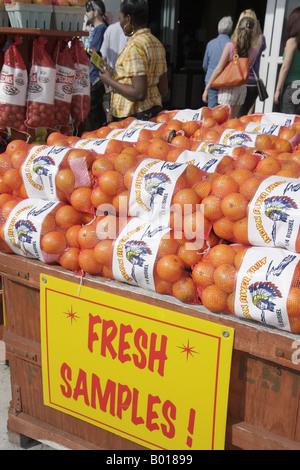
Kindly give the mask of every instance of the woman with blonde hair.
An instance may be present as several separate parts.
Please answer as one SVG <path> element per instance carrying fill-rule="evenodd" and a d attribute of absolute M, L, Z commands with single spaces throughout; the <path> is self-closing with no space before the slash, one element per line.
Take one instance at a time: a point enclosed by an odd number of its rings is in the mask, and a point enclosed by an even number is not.
<path fill-rule="evenodd" d="M 249 114 L 253 111 L 254 104 L 258 96 L 258 91 L 255 76 L 259 77 L 259 70 L 261 57 L 262 53 L 266 48 L 266 42 L 265 37 L 262 33 L 259 21 L 253 9 L 246 9 L 241 13 L 236 27 L 231 37 L 232 41 L 236 42 L 237 38 L 237 34 L 239 22 L 245 17 L 253 18 L 255 25 L 253 30 L 252 41 L 252 48 L 257 51 L 256 57 L 252 63 L 250 63 L 249 75 L 249 79 L 247 85 L 247 92 L 245 100 L 238 113 L 237 117 Z"/>
<path fill-rule="evenodd" d="M 238 25 L 236 40 L 236 46 L 239 57 L 248 57 L 250 62 L 254 61 L 258 51 L 253 47 L 252 42 L 255 25 L 255 21 L 250 17 L 243 17 Z M 231 108 L 231 118 L 236 117 L 242 104 L 244 103 L 246 97 L 247 89 L 246 84 L 231 88 L 219 89 L 218 94 L 218 104 L 228 104 Z M 234 51 L 234 42 L 232 41 L 226 44 L 218 64 L 214 70 L 204 90 L 202 97 L 203 100 L 206 104 L 208 97 L 208 92 L 213 82 L 220 74 L 224 69 L 228 62 L 233 59 Z"/>

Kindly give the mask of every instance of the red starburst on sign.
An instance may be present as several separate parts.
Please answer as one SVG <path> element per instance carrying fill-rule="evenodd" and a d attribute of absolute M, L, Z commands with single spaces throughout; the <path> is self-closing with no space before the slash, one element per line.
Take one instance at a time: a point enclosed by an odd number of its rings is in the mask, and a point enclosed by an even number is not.
<path fill-rule="evenodd" d="M 76 314 L 76 312 L 73 312 L 73 309 L 71 305 L 71 309 L 66 312 L 63 312 L 67 317 L 71 319 L 71 324 L 73 323 L 73 319 L 75 322 L 77 318 L 79 318 Z"/>
<path fill-rule="evenodd" d="M 181 352 L 184 353 L 186 353 L 186 358 L 188 361 L 189 357 L 189 356 L 194 357 L 194 354 L 200 354 L 196 351 L 195 351 L 194 347 L 189 345 L 189 341 L 188 339 L 187 345 L 178 346 L 178 348 L 182 350 Z"/>

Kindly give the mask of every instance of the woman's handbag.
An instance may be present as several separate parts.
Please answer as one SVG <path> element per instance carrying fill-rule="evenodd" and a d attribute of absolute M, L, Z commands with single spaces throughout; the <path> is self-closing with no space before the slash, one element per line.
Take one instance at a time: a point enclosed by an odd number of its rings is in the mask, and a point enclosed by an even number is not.
<path fill-rule="evenodd" d="M 257 74 L 255 73 L 254 69 L 252 69 L 253 73 L 254 76 L 257 84 L 258 94 L 260 101 L 265 101 L 268 97 L 269 96 L 264 83 L 262 80 L 263 79 L 258 78 Z"/>
<path fill-rule="evenodd" d="M 212 83 L 212 87 L 217 88 L 215 89 L 233 88 L 247 83 L 249 78 L 249 58 L 241 58 L 237 53 L 236 44 L 234 44 L 234 52 L 232 60 L 228 63 L 220 74 L 215 79 Z"/>

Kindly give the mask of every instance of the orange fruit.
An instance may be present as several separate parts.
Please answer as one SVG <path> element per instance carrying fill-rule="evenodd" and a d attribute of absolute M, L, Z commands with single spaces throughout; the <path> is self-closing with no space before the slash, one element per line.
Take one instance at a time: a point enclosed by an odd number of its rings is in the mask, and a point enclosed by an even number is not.
<path fill-rule="evenodd" d="M 225 311 L 227 306 L 227 294 L 222 290 L 214 284 L 212 284 L 204 288 L 201 295 L 201 300 L 203 304 L 206 308 L 212 312 L 216 313 L 220 313 Z"/>
<path fill-rule="evenodd" d="M 188 164 L 185 171 L 184 172 L 184 177 L 187 181 L 187 185 L 192 188 L 193 187 L 203 179 L 203 174 L 204 174 L 202 170 L 196 166 L 192 164 Z"/>
<path fill-rule="evenodd" d="M 73 225 L 76 225 L 80 223 L 81 219 L 81 217 L 79 213 L 73 206 L 69 205 L 64 205 L 58 209 L 55 215 L 55 219 L 57 224 L 59 224 L 62 228 L 67 229 Z"/>
<path fill-rule="evenodd" d="M 172 283 L 168 281 L 161 279 L 155 272 L 154 274 L 154 281 L 155 291 L 161 294 L 171 294 L 172 290 Z"/>
<path fill-rule="evenodd" d="M 107 145 L 105 150 L 105 154 L 119 153 L 122 152 L 123 148 L 122 142 L 114 139 L 110 139 Z"/>
<path fill-rule="evenodd" d="M 294 160 L 285 160 L 280 162 L 282 163 L 280 164 L 281 168 L 279 172 L 276 173 L 278 174 L 282 174 L 282 172 L 289 172 L 294 178 L 298 178 L 300 174 L 300 164 Z"/>
<path fill-rule="evenodd" d="M 185 266 L 189 267 L 193 266 L 199 262 L 202 259 L 203 255 L 203 250 L 199 249 L 193 249 L 189 248 L 189 242 L 187 242 L 180 246 L 180 247 L 177 254 L 178 256 L 184 264 Z"/>
<path fill-rule="evenodd" d="M 74 148 L 69 151 L 67 155 L 67 161 L 71 169 L 72 168 L 73 164 L 78 171 L 78 167 L 79 163 L 84 168 L 91 168 L 92 165 L 96 157 L 95 157 L 93 153 L 87 150 L 81 149 L 76 149 Z"/>
<path fill-rule="evenodd" d="M 30 147 L 29 146 L 25 141 L 19 139 L 15 139 L 8 143 L 8 144 L 6 147 L 6 153 L 10 156 L 12 156 L 15 152 L 19 151 L 23 151 L 27 153 Z"/>
<path fill-rule="evenodd" d="M 158 260 L 156 267 L 156 271 L 159 277 L 164 280 L 171 282 L 176 282 L 182 276 L 183 272 L 183 264 L 177 255 L 173 254 L 169 254 L 164 256 Z"/>
<path fill-rule="evenodd" d="M 173 138 L 171 143 L 176 147 L 183 149 L 190 150 L 191 148 L 191 142 L 189 138 L 185 136 L 179 135 L 177 135 L 177 136 Z"/>
<path fill-rule="evenodd" d="M 65 249 L 67 245 L 67 241 L 65 235 L 60 231 L 51 231 L 44 235 L 41 239 L 41 249 L 48 254 L 58 254 L 62 253 Z"/>
<path fill-rule="evenodd" d="M 75 176 L 72 170 L 67 168 L 59 171 L 57 173 L 55 180 L 57 189 L 58 189 L 64 193 L 70 195 L 75 188 Z"/>
<path fill-rule="evenodd" d="M 94 250 L 94 257 L 97 262 L 104 265 L 111 267 L 112 262 L 112 258 L 113 252 L 112 253 L 113 245 L 113 240 L 101 240 L 95 245 Z"/>
<path fill-rule="evenodd" d="M 58 261 L 61 266 L 68 270 L 75 272 L 79 269 L 79 263 L 78 259 L 80 251 L 80 249 L 76 247 L 71 247 L 69 248 L 63 252 Z"/>
<path fill-rule="evenodd" d="M 3 153 L 1 154 L 0 155 L 0 175 L 4 175 L 4 174 L 7 170 L 12 168 L 11 158 L 7 153 Z"/>
<path fill-rule="evenodd" d="M 209 195 L 202 200 L 203 212 L 205 217 L 212 221 L 216 220 L 222 217 L 223 213 L 221 207 L 221 198 L 215 195 Z"/>
<path fill-rule="evenodd" d="M 235 168 L 237 169 L 241 168 L 252 171 L 255 169 L 258 163 L 259 159 L 256 155 L 248 153 L 244 153 L 244 154 L 238 157 L 235 163 Z"/>
<path fill-rule="evenodd" d="M 0 207 L 5 203 L 13 199 L 14 199 L 12 195 L 7 193 L 1 193 L 0 196 Z"/>
<path fill-rule="evenodd" d="M 224 125 L 225 128 L 229 129 L 244 130 L 244 126 L 242 122 L 237 118 L 230 118 L 232 119 L 228 119 Z"/>
<path fill-rule="evenodd" d="M 3 178 L 4 183 L 8 185 L 12 190 L 20 188 L 23 182 L 21 175 L 18 169 L 12 168 L 10 169 L 9 169 L 4 173 Z"/>
<path fill-rule="evenodd" d="M 213 230 L 216 235 L 220 238 L 228 241 L 232 241 L 234 239 L 233 234 L 233 222 L 229 219 L 226 217 L 221 217 L 213 223 Z"/>
<path fill-rule="evenodd" d="M 228 119 L 229 114 L 228 109 L 228 107 L 224 105 L 219 105 L 221 106 L 216 106 L 216 107 L 212 109 L 211 114 L 212 118 L 216 120 L 218 124 L 220 124 L 224 122 Z"/>
<path fill-rule="evenodd" d="M 57 145 L 57 142 L 63 140 L 65 140 L 67 144 L 67 140 L 65 136 L 59 132 L 55 132 L 57 131 L 50 133 L 47 138 L 47 145 L 50 146 Z"/>
<path fill-rule="evenodd" d="M 235 293 L 231 293 L 228 295 L 227 302 L 227 309 L 230 314 L 235 315 Z"/>
<path fill-rule="evenodd" d="M 4 219 L 8 219 L 7 218 L 13 209 L 19 202 L 20 201 L 16 199 L 13 199 L 9 200 L 3 204 L 1 210 L 1 214 Z"/>
<path fill-rule="evenodd" d="M 92 165 L 92 174 L 95 176 L 100 176 L 107 171 L 112 170 L 114 169 L 114 165 L 112 161 L 109 159 L 103 156 L 98 156 L 100 157 L 96 158 Z"/>
<path fill-rule="evenodd" d="M 233 233 L 234 237 L 237 242 L 245 245 L 249 245 L 248 232 L 248 218 L 246 217 L 236 221 L 233 226 Z"/>
<path fill-rule="evenodd" d="M 184 303 L 194 303 L 197 297 L 197 290 L 192 278 L 188 277 L 182 277 L 177 281 L 172 284 L 172 292 L 173 296 L 179 300 Z"/>
<path fill-rule="evenodd" d="M 206 237 L 208 233 L 210 227 L 210 223 L 208 219 L 204 216 L 202 211 L 196 211 L 191 213 L 184 216 L 183 221 L 183 228 L 184 236 L 189 240 L 193 240 L 196 236 L 202 239 Z M 180 230 L 180 227 L 175 226 L 176 230 Z"/>
<path fill-rule="evenodd" d="M 234 291 L 234 290 L 236 279 L 237 270 L 236 269 L 233 265 L 226 264 L 222 264 L 217 267 L 216 268 L 214 272 L 214 283 L 222 290 L 228 294 Z"/>
<path fill-rule="evenodd" d="M 86 212 L 90 212 L 92 208 L 91 198 L 92 190 L 91 188 L 85 187 L 81 187 L 76 189 L 71 193 L 70 200 L 72 206 L 79 211 Z"/>
<path fill-rule="evenodd" d="M 237 269 L 239 269 L 240 268 L 245 254 L 247 250 L 247 248 L 243 248 L 237 253 L 236 254 L 234 260 L 234 264 Z"/>
<path fill-rule="evenodd" d="M 233 265 L 235 256 L 235 253 L 233 249 L 228 245 L 224 244 L 220 244 L 215 246 L 210 250 L 209 255 L 210 262 L 216 267 L 222 264 L 226 264 Z"/>
<path fill-rule="evenodd" d="M 148 145 L 147 149 L 147 153 L 150 158 L 158 159 L 163 160 L 167 160 L 167 156 L 169 152 L 172 148 L 167 142 L 162 139 L 156 139 Z"/>
<path fill-rule="evenodd" d="M 106 193 L 111 196 L 115 196 L 117 193 L 121 191 L 124 186 L 124 180 L 122 175 L 116 171 L 112 170 L 114 171 L 108 171 L 99 177 L 98 183 L 100 188 Z"/>
<path fill-rule="evenodd" d="M 21 150 L 14 152 L 11 156 L 11 163 L 14 168 L 18 169 L 21 167 L 25 160 L 27 156 L 27 151 Z"/>
<path fill-rule="evenodd" d="M 209 195 L 210 191 L 211 191 L 212 183 L 211 181 L 206 180 L 198 183 L 193 187 L 194 191 L 198 192 L 196 193 L 200 196 L 201 202 L 203 198 Z"/>
<path fill-rule="evenodd" d="M 298 287 L 291 287 L 288 294 L 287 301 L 287 312 L 290 318 L 291 317 L 299 317 L 300 320 L 300 300 L 299 302 L 300 296 L 300 288 Z"/>
<path fill-rule="evenodd" d="M 122 152 L 114 158 L 113 162 L 114 164 L 114 168 L 115 170 L 123 175 L 131 168 L 136 166 L 138 162 L 138 160 L 134 154 Z"/>
<path fill-rule="evenodd" d="M 252 200 L 257 190 L 261 183 L 261 179 L 254 175 L 248 179 L 241 184 L 240 189 L 240 194 L 244 196 L 248 201 Z"/>
<path fill-rule="evenodd" d="M 99 241 L 99 239 L 97 235 L 97 229 L 96 231 L 97 226 L 96 223 L 92 222 L 91 224 L 88 224 L 80 228 L 77 235 L 77 239 L 80 246 L 80 247 L 85 248 L 94 248 Z"/>
<path fill-rule="evenodd" d="M 93 189 L 91 195 L 91 202 L 92 204 L 95 208 L 100 210 L 100 206 L 103 205 L 112 205 L 113 198 L 109 195 L 106 193 L 98 186 Z"/>
<path fill-rule="evenodd" d="M 114 196 L 112 202 L 112 206 L 114 207 L 116 215 L 120 215 L 121 214 L 125 216 L 125 218 L 128 214 L 129 204 L 129 190 L 125 190 Z"/>
<path fill-rule="evenodd" d="M 162 237 L 160 241 L 159 247 L 157 253 L 157 259 L 170 254 L 176 254 L 178 249 L 178 243 L 173 234 L 169 232 Z"/>
<path fill-rule="evenodd" d="M 227 175 L 221 175 L 217 177 L 212 181 L 211 193 L 216 196 L 222 198 L 231 193 L 237 192 L 239 188 L 238 184 L 231 176 Z"/>
<path fill-rule="evenodd" d="M 292 152 L 292 147 L 291 143 L 287 140 L 278 137 L 275 142 L 275 149 L 279 152 L 281 153 L 286 152 Z"/>
<path fill-rule="evenodd" d="M 227 155 L 226 154 L 218 164 L 216 168 L 216 172 L 220 174 L 225 174 L 234 169 L 234 166 L 235 162 L 233 158 Z"/>
<path fill-rule="evenodd" d="M 78 241 L 78 233 L 82 226 L 78 224 L 79 225 L 73 225 L 67 229 L 65 236 L 66 236 L 67 242 L 69 246 L 79 248 L 80 246 L 79 242 Z"/>
<path fill-rule="evenodd" d="M 49 232 L 54 231 L 57 229 L 55 218 L 52 214 L 47 214 L 44 219 L 42 223 L 41 230 L 41 237 L 45 235 L 45 234 Z"/>
<path fill-rule="evenodd" d="M 281 166 L 279 162 L 276 158 L 272 157 L 268 157 L 259 161 L 256 168 L 256 171 L 264 175 L 275 175 L 281 168 Z"/>
<path fill-rule="evenodd" d="M 263 150 L 272 149 L 273 145 L 272 140 L 269 135 L 263 134 L 258 134 L 256 138 L 255 145 L 258 149 Z"/>
<path fill-rule="evenodd" d="M 239 193 L 231 193 L 224 197 L 221 203 L 221 208 L 224 215 L 226 217 L 233 221 L 239 220 L 246 216 L 247 213 L 248 203 L 247 199 L 243 195 Z"/>
<path fill-rule="evenodd" d="M 209 285 L 214 283 L 213 275 L 214 275 L 215 268 L 213 264 L 208 261 L 204 260 L 206 261 L 201 261 L 197 263 L 194 267 L 192 271 L 192 277 L 196 285 L 201 287 L 203 288 L 208 286 Z"/>
<path fill-rule="evenodd" d="M 79 254 L 78 258 L 79 266 L 84 272 L 93 275 L 101 274 L 103 268 L 102 264 L 97 262 L 95 259 L 94 254 L 94 250 L 92 249 L 83 249 Z"/>
<path fill-rule="evenodd" d="M 231 172 L 230 173 L 230 177 L 234 179 L 238 184 L 239 186 L 253 175 L 253 173 L 249 170 L 241 168 L 237 169 L 236 169 Z"/>
<path fill-rule="evenodd" d="M 183 130 L 186 136 L 190 138 L 199 128 L 199 123 L 196 121 L 186 121 L 188 122 L 184 122 L 182 126 L 182 130 Z"/>
<path fill-rule="evenodd" d="M 194 189 L 190 188 L 186 188 L 177 192 L 174 196 L 172 200 L 172 204 L 178 206 L 177 208 L 183 212 L 181 213 L 186 215 L 191 213 L 195 211 L 198 203 L 199 205 L 201 201 L 200 197 Z"/>
<path fill-rule="evenodd" d="M 203 123 L 203 127 L 204 129 L 209 128 L 211 128 L 217 125 L 218 124 L 216 120 L 211 117 L 205 117 L 202 122 Z"/>

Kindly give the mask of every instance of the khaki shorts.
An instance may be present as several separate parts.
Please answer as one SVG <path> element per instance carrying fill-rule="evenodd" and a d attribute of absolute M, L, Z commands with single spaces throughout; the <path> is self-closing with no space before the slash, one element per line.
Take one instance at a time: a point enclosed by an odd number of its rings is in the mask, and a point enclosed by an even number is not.
<path fill-rule="evenodd" d="M 246 84 L 240 86 L 228 89 L 219 89 L 218 94 L 218 104 L 221 105 L 225 105 L 227 104 L 231 106 L 237 105 L 241 105 L 244 103 L 246 96 L 247 92 L 247 88 Z"/>

